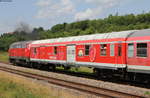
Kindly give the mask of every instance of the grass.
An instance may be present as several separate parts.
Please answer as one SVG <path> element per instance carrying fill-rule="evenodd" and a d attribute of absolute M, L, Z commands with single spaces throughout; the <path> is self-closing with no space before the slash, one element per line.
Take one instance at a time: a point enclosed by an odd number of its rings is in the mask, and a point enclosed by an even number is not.
<path fill-rule="evenodd" d="M 20 85 L 18 85 L 18 84 L 11 81 L 9 81 L 6 79 L 1 79 L 0 82 L 0 97 L 3 98 L 30 98 L 28 97 L 33 98 L 38 98 L 38 96 L 33 94 L 33 93 L 29 91 L 25 88 Z"/>
<path fill-rule="evenodd" d="M 0 51 L 0 62 L 8 62 L 8 57 L 9 59 L 8 52 L 4 52 Z"/>
<path fill-rule="evenodd" d="M 51 90 L 48 89 L 50 88 L 44 87 L 44 86 L 37 83 L 31 82 L 31 79 L 30 81 L 24 78 L 17 77 L 6 73 L 0 72 L 0 98 L 59 98 L 51 95 Z"/>
<path fill-rule="evenodd" d="M 72 67 L 70 71 L 75 72 L 85 73 L 90 74 L 88 73 L 93 73 L 93 70 L 91 68 L 85 67 L 81 67 L 77 68 L 73 67 L 73 69 Z"/>
<path fill-rule="evenodd" d="M 145 92 L 145 95 L 150 95 L 150 92 L 146 91 L 148 92 Z"/>
<path fill-rule="evenodd" d="M 72 68 L 67 71 L 74 72 L 87 74 L 89 74 L 93 73 L 93 69 L 92 68 L 84 67 L 70 67 Z M 57 69 L 61 70 L 65 70 L 64 69 L 63 67 L 57 67 Z"/>
<path fill-rule="evenodd" d="M 70 96 L 74 96 L 71 98 L 76 98 L 75 96 L 68 93 L 69 92 L 62 91 L 62 94 L 56 95 L 55 94 L 56 93 L 58 92 L 53 90 L 46 88 L 48 87 L 44 87 L 36 83 L 29 81 L 25 79 L 18 78 L 10 75 L 5 75 L 4 73 L 0 72 L 0 98 L 61 98 L 61 96 L 65 96 L 65 98 L 70 98 Z M 92 73 L 92 69 L 84 67 L 81 67 L 77 68 L 72 68 L 69 70 L 67 71 L 75 72 L 88 73 L 86 74 Z M 0 51 L 0 62 L 8 62 L 8 57 L 9 59 L 8 52 L 4 52 Z M 61 67 L 57 68 L 63 70 L 63 68 Z M 53 93 L 54 93 L 54 95 L 52 95 Z"/>

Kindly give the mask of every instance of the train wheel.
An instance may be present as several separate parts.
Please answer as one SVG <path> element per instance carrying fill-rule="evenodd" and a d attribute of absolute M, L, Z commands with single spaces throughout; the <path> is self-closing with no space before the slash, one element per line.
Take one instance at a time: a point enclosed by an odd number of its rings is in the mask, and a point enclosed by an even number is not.
<path fill-rule="evenodd" d="M 16 60 L 13 60 L 12 63 L 14 66 L 17 66 Z"/>
<path fill-rule="evenodd" d="M 135 81 L 136 79 L 136 73 L 128 73 L 128 79 L 131 81 Z"/>
<path fill-rule="evenodd" d="M 55 71 L 56 70 L 56 66 L 54 65 L 50 65 L 49 68 L 50 71 Z"/>
<path fill-rule="evenodd" d="M 39 68 L 39 64 L 34 62 L 31 64 L 32 69 L 33 68 L 38 69 Z"/>
<path fill-rule="evenodd" d="M 102 76 L 101 71 L 100 69 L 94 68 L 93 71 L 98 79 L 101 79 Z"/>
<path fill-rule="evenodd" d="M 41 64 L 37 64 L 37 69 L 40 69 L 41 68 Z"/>
<path fill-rule="evenodd" d="M 43 70 L 49 71 L 50 68 L 49 67 L 51 66 L 47 65 L 43 65 L 41 68 Z"/>
<path fill-rule="evenodd" d="M 34 68 L 34 63 L 30 63 L 29 66 L 30 68 Z"/>

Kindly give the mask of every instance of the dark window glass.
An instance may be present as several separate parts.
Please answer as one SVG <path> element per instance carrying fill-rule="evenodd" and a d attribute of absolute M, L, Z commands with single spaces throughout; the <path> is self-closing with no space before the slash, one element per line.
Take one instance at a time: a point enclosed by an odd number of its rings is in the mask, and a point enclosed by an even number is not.
<path fill-rule="evenodd" d="M 100 47 L 100 52 L 101 56 L 106 56 L 107 54 L 107 44 L 101 44 Z"/>
<path fill-rule="evenodd" d="M 137 43 L 137 56 L 140 57 L 147 57 L 147 43 Z"/>
<path fill-rule="evenodd" d="M 35 53 L 33 54 L 37 54 L 37 49 L 35 47 L 33 52 Z"/>
<path fill-rule="evenodd" d="M 90 47 L 90 45 L 85 45 L 85 55 L 89 55 Z"/>
<path fill-rule="evenodd" d="M 118 56 L 122 56 L 122 45 L 120 43 L 118 46 Z"/>
<path fill-rule="evenodd" d="M 54 53 L 56 56 L 57 52 L 57 47 L 55 45 L 54 49 Z"/>

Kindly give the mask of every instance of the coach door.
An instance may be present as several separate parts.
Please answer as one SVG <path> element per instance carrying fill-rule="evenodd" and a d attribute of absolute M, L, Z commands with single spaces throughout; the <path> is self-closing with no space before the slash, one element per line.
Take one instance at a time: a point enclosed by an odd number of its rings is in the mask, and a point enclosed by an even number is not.
<path fill-rule="evenodd" d="M 71 46 L 67 46 L 67 63 L 75 64 L 73 63 L 75 63 L 76 55 L 76 46 L 74 45 L 69 45 Z"/>
<path fill-rule="evenodd" d="M 117 51 L 116 57 L 116 61 L 117 67 L 119 67 L 123 66 L 123 56 L 122 52 L 124 52 L 122 50 L 123 46 L 122 48 L 122 43 L 118 43 L 117 45 L 117 49 L 116 53 Z"/>

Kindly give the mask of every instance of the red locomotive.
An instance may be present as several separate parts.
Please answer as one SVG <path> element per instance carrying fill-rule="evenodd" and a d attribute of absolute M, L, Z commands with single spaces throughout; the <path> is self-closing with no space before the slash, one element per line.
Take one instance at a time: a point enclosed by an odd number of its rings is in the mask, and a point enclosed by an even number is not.
<path fill-rule="evenodd" d="M 97 34 L 80 36 L 61 38 L 54 39 L 40 40 L 29 42 L 21 42 L 12 44 L 9 50 L 10 57 L 10 61 L 14 63 L 22 63 L 22 62 L 27 64 L 37 66 L 42 65 L 55 68 L 57 66 L 63 65 L 65 68 L 69 68 L 73 66 L 76 67 L 82 66 L 89 67 L 93 68 L 95 72 L 102 76 L 107 75 L 111 76 L 112 75 L 117 74 L 121 76 L 130 76 L 131 79 L 135 79 L 139 76 L 141 80 L 144 77 L 149 77 L 150 71 L 150 47 L 149 49 L 150 43 L 150 29 L 146 29 L 144 30 L 134 30 L 128 31 L 116 32 L 101 34 Z"/>
<path fill-rule="evenodd" d="M 9 61 L 12 63 L 17 64 L 21 63 L 28 64 L 26 63 L 30 62 L 30 45 L 31 41 L 26 41 L 28 42 L 23 41 L 25 42 L 18 42 L 14 43 L 10 46 L 9 53 Z"/>

